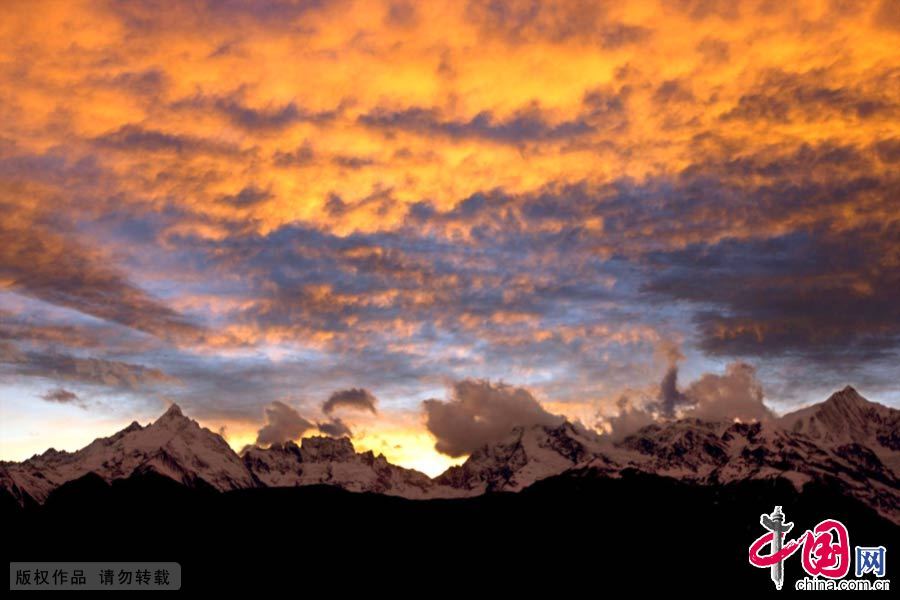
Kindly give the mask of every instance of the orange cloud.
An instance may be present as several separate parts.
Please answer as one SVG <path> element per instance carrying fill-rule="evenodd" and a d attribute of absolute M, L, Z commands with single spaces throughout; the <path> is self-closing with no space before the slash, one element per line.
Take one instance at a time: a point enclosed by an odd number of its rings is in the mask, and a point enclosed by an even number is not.
<path fill-rule="evenodd" d="M 684 339 L 687 360 L 726 354 L 854 359 L 846 363 L 884 359 L 898 348 L 897 305 L 900 79 L 895 60 L 900 33 L 895 2 L 771 1 L 524 2 L 516 0 L 412 3 L 348 0 L 325 2 L 179 3 L 162 12 L 154 2 L 47 2 L 6 1 L 0 32 L 0 344 L 11 377 L 47 378 L 43 364 L 63 364 L 83 380 L 137 387 L 125 371 L 159 382 L 177 379 L 197 398 L 246 394 L 246 382 L 267 386 L 250 413 L 304 385 L 315 389 L 396 386 L 405 411 L 423 387 L 466 377 L 522 376 L 560 405 L 586 397 L 613 398 L 628 378 L 656 379 L 654 351 L 664 339 Z M 420 422 L 390 429 L 408 441 L 393 454 L 407 460 L 428 444 Z M 374 450 L 390 436 L 372 429 L 365 441 Z"/>

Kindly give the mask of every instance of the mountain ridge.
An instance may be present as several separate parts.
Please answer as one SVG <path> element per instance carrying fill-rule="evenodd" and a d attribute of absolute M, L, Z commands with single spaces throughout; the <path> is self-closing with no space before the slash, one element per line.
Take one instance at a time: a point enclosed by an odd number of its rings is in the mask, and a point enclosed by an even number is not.
<path fill-rule="evenodd" d="M 767 422 L 735 423 L 683 419 L 648 425 L 615 443 L 608 437 L 567 421 L 558 425 L 515 427 L 505 439 L 478 449 L 463 463 L 435 477 L 391 464 L 383 455 L 356 451 L 349 438 L 311 437 L 263 448 L 251 445 L 236 454 L 222 437 L 185 416 L 178 405 L 171 405 L 161 417 L 145 427 L 136 422 L 107 438 L 100 438 L 75 453 L 49 450 L 20 463 L 0 462 L 0 487 L 19 504 L 42 503 L 59 485 L 93 471 L 108 483 L 141 472 L 154 472 L 189 487 L 208 485 L 217 491 L 265 487 L 299 487 L 324 484 L 355 492 L 368 492 L 414 499 L 471 497 L 496 492 L 519 492 L 542 480 L 571 471 L 586 471 L 597 477 L 618 478 L 629 469 L 710 486 L 745 480 L 787 479 L 798 489 L 815 480 L 837 480 L 846 494 L 860 500 L 894 522 L 900 524 L 900 411 L 866 400 L 849 385 L 822 402 Z"/>

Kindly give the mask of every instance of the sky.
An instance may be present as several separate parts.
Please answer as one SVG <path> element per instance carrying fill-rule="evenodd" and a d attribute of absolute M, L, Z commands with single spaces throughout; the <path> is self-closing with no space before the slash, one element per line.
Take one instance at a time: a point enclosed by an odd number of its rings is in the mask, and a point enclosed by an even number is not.
<path fill-rule="evenodd" d="M 315 435 L 351 435 L 355 446 L 434 475 L 515 425 L 573 420 L 602 433 L 625 433 L 648 421 L 688 415 L 759 420 L 817 401 L 850 383 L 870 399 L 899 407 L 900 262 L 900 4 L 889 0 L 620 2 L 485 0 L 445 2 L 237 0 L 47 2 L 5 0 L 0 36 L 0 459 L 20 460 L 49 447 L 74 450 L 133 421 L 151 421 L 173 402 L 236 448 Z"/>

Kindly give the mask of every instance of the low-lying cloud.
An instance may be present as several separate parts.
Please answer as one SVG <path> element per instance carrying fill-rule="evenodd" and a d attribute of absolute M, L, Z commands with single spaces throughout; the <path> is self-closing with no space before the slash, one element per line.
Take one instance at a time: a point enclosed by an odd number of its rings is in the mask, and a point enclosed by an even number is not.
<path fill-rule="evenodd" d="M 684 417 L 692 417 L 710 421 L 736 420 L 745 421 L 763 421 L 772 418 L 773 414 L 763 402 L 764 394 L 762 386 L 756 377 L 756 369 L 749 364 L 738 361 L 728 365 L 723 375 L 707 373 L 691 384 L 685 394 L 692 406 L 684 412 Z"/>
<path fill-rule="evenodd" d="M 299 439 L 307 430 L 315 429 L 315 425 L 303 417 L 292 407 L 280 401 L 273 401 L 265 410 L 266 423 L 258 432 L 256 443 L 266 445 L 283 443 L 287 441 Z"/>
<path fill-rule="evenodd" d="M 453 387 L 451 399 L 445 400 L 430 399 L 423 402 L 426 418 L 426 427 L 436 438 L 435 450 L 453 457 L 469 454 L 486 444 L 502 440 L 515 426 L 554 425 L 561 423 L 565 418 L 547 412 L 528 390 L 500 383 L 494 384 L 486 380 L 474 380 L 468 379 L 456 383 Z"/>
<path fill-rule="evenodd" d="M 317 423 L 317 426 L 320 432 L 331 437 L 353 437 L 352 431 L 348 425 L 343 422 L 340 418 L 334 418 L 329 421 Z"/>
<path fill-rule="evenodd" d="M 706 373 L 683 389 L 679 389 L 677 382 L 678 368 L 676 364 L 671 365 L 664 376 L 656 400 L 644 402 L 623 395 L 618 402 L 619 414 L 605 419 L 613 440 L 619 440 L 652 423 L 677 418 L 695 418 L 707 421 L 767 421 L 775 416 L 764 403 L 764 391 L 753 366 L 736 360 L 727 366 L 724 374 Z"/>
<path fill-rule="evenodd" d="M 332 415 L 334 411 L 341 408 L 377 414 L 377 398 L 370 392 L 362 388 L 352 388 L 335 392 L 321 405 L 321 412 L 328 418 L 323 421 L 315 421 L 300 414 L 296 409 L 281 401 L 275 401 L 265 408 L 266 422 L 258 432 L 256 444 L 269 445 L 298 440 L 308 431 L 315 430 L 322 434 L 332 437 L 353 437 L 353 432 L 350 426 L 340 418 Z"/>

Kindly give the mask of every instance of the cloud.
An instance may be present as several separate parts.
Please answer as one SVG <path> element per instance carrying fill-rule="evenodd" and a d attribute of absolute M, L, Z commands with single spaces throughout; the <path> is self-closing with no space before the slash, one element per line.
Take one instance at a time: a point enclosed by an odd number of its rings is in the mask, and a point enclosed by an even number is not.
<path fill-rule="evenodd" d="M 286 127 L 301 120 L 308 119 L 312 117 L 304 113 L 292 102 L 279 107 L 250 108 L 232 100 L 217 100 L 214 105 L 231 119 L 234 124 L 247 129 L 277 129 Z"/>
<path fill-rule="evenodd" d="M 693 383 L 684 392 L 691 405 L 684 413 L 684 417 L 692 417 L 710 421 L 728 421 L 737 419 L 744 422 L 753 421 L 764 421 L 773 417 L 773 413 L 764 403 L 764 394 L 762 384 L 756 379 L 756 369 L 750 365 L 739 361 L 728 364 L 724 375 L 706 373 Z"/>
<path fill-rule="evenodd" d="M 22 294 L 168 339 L 198 338 L 202 333 L 202 329 L 189 321 L 158 299 L 147 293 L 110 264 L 109 258 L 101 251 L 89 247 L 76 238 L 58 231 L 45 221 L 49 218 L 3 202 L 0 197 L 0 210 L 6 210 L 6 217 L 0 221 L 0 283 Z"/>
<path fill-rule="evenodd" d="M 879 5 L 873 16 L 872 22 L 875 26 L 887 29 L 896 32 L 900 32 L 900 6 L 892 0 L 880 0 Z"/>
<path fill-rule="evenodd" d="M 836 117 L 859 119 L 876 118 L 895 118 L 900 109 L 897 99 L 879 90 L 877 81 L 864 81 L 852 86 L 843 86 L 838 83 L 827 68 L 804 72 L 795 72 L 773 69 L 764 74 L 756 89 L 752 89 L 740 97 L 736 106 L 721 116 L 724 121 L 744 120 L 753 122 L 760 121 L 776 123 L 786 123 L 799 120 L 820 121 Z"/>
<path fill-rule="evenodd" d="M 273 197 L 270 191 L 258 188 L 254 185 L 247 185 L 235 194 L 228 194 L 221 196 L 221 201 L 234 206 L 242 208 L 250 208 L 272 198 Z"/>
<path fill-rule="evenodd" d="M 176 383 L 176 379 L 155 368 L 119 361 L 91 358 L 81 358 L 56 354 L 41 354 L 37 355 L 29 355 L 29 364 L 39 366 L 44 372 L 44 376 L 53 376 L 109 386 L 136 389 L 150 384 L 167 383 Z"/>
<path fill-rule="evenodd" d="M 617 402 L 618 413 L 604 419 L 605 424 L 608 428 L 611 439 L 615 442 L 620 441 L 629 435 L 647 426 L 657 422 L 657 418 L 654 413 L 641 406 L 637 405 L 627 396 L 623 394 Z M 597 425 L 602 428 L 604 423 L 602 422 Z"/>
<path fill-rule="evenodd" d="M 499 37 L 511 43 L 534 43 L 547 42 L 555 44 L 573 43 L 582 44 L 593 44 L 606 49 L 614 49 L 646 40 L 651 34 L 650 28 L 610 20 L 607 5 L 593 2 L 556 2 L 549 5 L 529 0 L 469 0 L 466 4 L 466 17 L 478 27 L 484 37 L 492 39 Z"/>
<path fill-rule="evenodd" d="M 265 409 L 266 423 L 258 431 L 256 443 L 263 445 L 276 444 L 300 439 L 307 431 L 316 430 L 328 436 L 335 437 L 353 437 L 353 433 L 350 427 L 341 418 L 333 417 L 326 421 L 315 423 L 301 415 L 296 409 L 281 401 L 276 400 L 270 403 Z M 374 398 L 367 391 L 364 395 L 365 390 L 351 389 L 331 395 L 333 399 L 337 394 L 341 400 L 336 404 L 331 405 L 328 410 L 322 410 L 329 415 L 336 406 L 348 406 L 358 409 L 371 410 L 375 413 Z M 373 403 L 362 405 L 367 397 Z"/>
<path fill-rule="evenodd" d="M 689 401 L 686 395 L 679 391 L 677 383 L 678 371 L 677 365 L 671 365 L 660 383 L 658 400 L 661 412 L 663 416 L 671 417 L 679 407 Z"/>
<path fill-rule="evenodd" d="M 138 390 L 156 385 L 179 383 L 177 379 L 156 368 L 122 361 L 85 357 L 79 357 L 58 352 L 41 352 L 17 349 L 10 344 L 7 352 L 2 352 L 3 346 L 0 346 L 0 364 L 5 364 L 12 368 L 14 372 L 20 375 L 50 379 L 61 379 L 130 390 Z"/>
<path fill-rule="evenodd" d="M 252 133 L 277 133 L 299 123 L 310 123 L 323 124 L 334 120 L 341 110 L 341 106 L 334 110 L 312 111 L 300 106 L 294 100 L 280 105 L 271 103 L 258 107 L 250 106 L 243 98 L 243 91 L 225 95 L 197 95 L 174 102 L 172 108 L 176 110 L 191 110 L 201 113 L 215 112 L 221 115 L 232 125 Z"/>
<path fill-rule="evenodd" d="M 70 348 L 92 348 L 109 347 L 115 345 L 114 339 L 122 340 L 122 330 L 114 325 L 80 325 L 76 326 L 62 323 L 45 322 L 39 323 L 22 321 L 12 314 L 8 314 L 0 309 L 0 340 L 4 339 L 19 342 L 28 342 L 32 345 L 50 346 L 62 344 Z"/>
<path fill-rule="evenodd" d="M 358 388 L 352 388 L 335 392 L 322 404 L 322 412 L 329 415 L 339 408 L 344 408 L 361 411 L 368 411 L 377 415 L 377 400 L 373 394 L 366 389 Z"/>
<path fill-rule="evenodd" d="M 725 0 L 679 0 L 678 2 L 666 3 L 666 7 L 673 11 L 678 11 L 688 15 L 690 19 L 698 21 L 714 17 L 716 17 L 729 21 L 734 21 L 739 18 L 741 11 L 741 5 Z"/>
<path fill-rule="evenodd" d="M 49 390 L 40 396 L 44 401 L 62 404 L 74 404 L 84 407 L 83 403 L 77 394 L 63 388 L 56 388 Z"/>
<path fill-rule="evenodd" d="M 413 3 L 402 1 L 394 1 L 390 2 L 385 17 L 385 21 L 393 26 L 404 27 L 408 27 L 416 24 L 417 20 L 416 8 Z"/>
<path fill-rule="evenodd" d="M 814 229 L 802 232 L 794 232 L 764 240 L 724 240 L 717 244 L 699 244 L 659 256 L 659 268 L 644 288 L 667 299 L 689 300 L 703 306 L 693 317 L 699 331 L 701 347 L 710 354 L 722 356 L 797 357 L 823 364 L 842 364 L 844 368 L 895 356 L 900 333 L 900 282 L 891 249 L 900 231 L 896 223 L 889 222 L 840 232 Z"/>
<path fill-rule="evenodd" d="M 731 49 L 729 44 L 725 41 L 717 38 L 707 37 L 698 42 L 696 47 L 697 51 L 701 53 L 707 63 L 714 64 L 726 63 L 729 59 L 731 55 Z"/>
<path fill-rule="evenodd" d="M 724 374 L 705 373 L 682 390 L 677 386 L 678 364 L 671 364 L 663 377 L 658 397 L 650 400 L 623 394 L 617 402 L 617 414 L 602 419 L 598 426 L 607 428 L 613 441 L 618 441 L 646 426 L 675 419 L 694 418 L 712 422 L 728 422 L 739 420 L 743 422 L 766 421 L 774 417 L 773 413 L 764 403 L 765 395 L 762 384 L 756 377 L 756 369 L 747 363 L 736 361 L 727 365 Z"/>
<path fill-rule="evenodd" d="M 454 384 L 451 399 L 446 401 L 430 399 L 423 402 L 426 418 L 426 427 L 436 438 L 435 448 L 441 453 L 456 457 L 471 453 L 482 446 L 503 439 L 517 426 L 546 425 L 558 425 L 564 418 L 547 412 L 529 391 L 501 383 L 493 384 L 486 380 L 464 380 Z"/>
<path fill-rule="evenodd" d="M 653 96 L 653 100 L 659 104 L 678 103 L 685 103 L 694 101 L 695 99 L 688 83 L 682 80 L 673 79 L 662 82 L 657 88 Z"/>
<path fill-rule="evenodd" d="M 13 364 L 23 362 L 25 358 L 24 354 L 12 343 L 4 341 L 0 341 L 0 362 Z"/>
<path fill-rule="evenodd" d="M 277 150 L 273 155 L 273 163 L 279 167 L 293 167 L 308 166 L 313 164 L 316 158 L 316 152 L 308 141 L 292 150 L 287 151 L 283 150 Z"/>
<path fill-rule="evenodd" d="M 100 80 L 98 83 L 122 89 L 140 98 L 150 100 L 157 98 L 164 92 L 170 83 L 168 75 L 162 70 L 158 68 L 153 68 L 137 71 L 125 71 Z"/>
<path fill-rule="evenodd" d="M 698 373 L 707 360 L 753 362 L 774 401 L 789 384 L 804 398 L 832 379 L 865 381 L 873 395 L 895 398 L 894 367 L 900 347 L 896 200 L 900 195 L 900 145 L 892 132 L 898 119 L 897 2 L 799 2 L 796 9 L 764 0 L 759 6 L 704 0 L 655 1 L 638 11 L 611 2 L 495 0 L 436 3 L 273 0 L 255 3 L 202 0 L 162 9 L 150 2 L 55 4 L 53 20 L 25 3 L 5 3 L 0 52 L 16 68 L 2 70 L 0 165 L 0 311 L 0 348 L 4 385 L 30 385 L 36 397 L 48 387 L 87 380 L 121 386 L 123 401 L 148 399 L 167 383 L 151 370 L 179 378 L 178 400 L 208 414 L 255 419 L 270 401 L 296 396 L 325 400 L 331 391 L 358 386 L 379 392 L 379 413 L 406 410 L 444 381 L 488 377 L 523 378 L 536 396 L 555 399 L 553 412 L 576 414 L 588 398 L 613 398 L 657 369 L 659 339 L 680 339 L 687 357 L 627 409 L 680 414 L 687 410 L 685 373 Z M 89 357 L 151 369 L 147 372 L 78 363 Z M 327 415 L 311 404 L 306 420 L 331 426 Z"/>
<path fill-rule="evenodd" d="M 144 128 L 137 124 L 126 124 L 115 130 L 102 134 L 93 140 L 98 146 L 126 152 L 169 152 L 181 155 L 209 154 L 214 155 L 237 155 L 241 153 L 241 149 L 231 143 L 212 138 L 204 138 L 191 135 Z"/>
<path fill-rule="evenodd" d="M 332 418 L 330 421 L 317 423 L 317 426 L 320 432 L 332 437 L 353 437 L 352 431 L 340 418 Z"/>
<path fill-rule="evenodd" d="M 506 118 L 499 118 L 489 111 L 483 111 L 467 120 L 444 119 L 436 110 L 416 107 L 395 111 L 379 109 L 359 117 L 360 123 L 369 127 L 390 130 L 394 129 L 409 131 L 424 135 L 439 135 L 462 139 L 469 138 L 480 138 L 496 142 L 516 144 L 533 141 L 568 139 L 592 133 L 594 129 L 589 123 L 582 119 L 554 122 L 536 105 L 520 109 Z"/>
<path fill-rule="evenodd" d="M 116 7 L 112 14 L 130 34 L 144 36 L 162 32 L 177 31 L 184 33 L 195 33 L 199 30 L 226 32 L 232 30 L 245 36 L 250 32 L 283 31 L 298 35 L 298 30 L 306 18 L 328 7 L 347 5 L 339 0 L 328 2 L 321 0 L 268 0 L 250 5 L 240 2 L 216 0 L 200 0 L 189 7 L 179 7 L 164 14 L 160 13 L 158 4 L 154 1 L 135 2 Z"/>
<path fill-rule="evenodd" d="M 283 443 L 287 441 L 300 439 L 305 431 L 317 428 L 314 424 L 304 418 L 292 407 L 280 401 L 275 401 L 265 408 L 266 423 L 258 432 L 256 442 L 258 444 L 267 445 Z"/>

